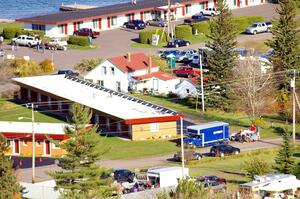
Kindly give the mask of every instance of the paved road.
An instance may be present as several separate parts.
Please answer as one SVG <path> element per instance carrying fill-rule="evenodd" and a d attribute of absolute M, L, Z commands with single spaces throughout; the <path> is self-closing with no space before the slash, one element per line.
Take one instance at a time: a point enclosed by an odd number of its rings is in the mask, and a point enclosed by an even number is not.
<path fill-rule="evenodd" d="M 116 160 L 102 160 L 98 163 L 107 168 L 136 168 L 151 167 L 165 164 L 171 161 L 170 158 L 172 158 L 173 154 L 167 154 L 165 155 L 155 156 L 136 159 Z M 257 142 L 251 143 L 234 143 L 233 146 L 239 147 L 243 151 L 248 151 L 260 149 L 276 147 L 280 145 L 281 141 L 280 137 L 275 139 L 263 140 Z M 46 173 L 60 170 L 60 168 L 55 165 L 40 167 L 36 168 L 36 181 L 44 181 L 52 178 Z M 18 180 L 24 182 L 31 182 L 31 168 L 27 169 L 22 169 L 18 170 Z M 210 148 L 202 148 L 197 151 L 204 153 L 208 153 Z"/>
<path fill-rule="evenodd" d="M 58 51 L 54 53 L 54 62 L 57 68 L 70 68 L 83 59 L 99 57 L 103 58 L 107 58 L 113 56 L 121 55 L 130 52 L 141 52 L 153 54 L 160 49 L 142 48 L 137 48 L 131 47 L 132 41 L 137 40 L 138 38 L 138 31 L 132 30 L 114 29 L 116 30 L 102 31 L 100 37 L 94 41 L 98 48 L 93 50 L 78 50 Z M 266 4 L 259 6 L 255 6 L 233 10 L 233 14 L 236 16 L 259 15 L 263 15 L 267 19 L 272 19 L 275 15 L 275 4 Z M 48 50 L 44 53 L 39 53 L 34 49 L 30 49 L 26 47 L 21 47 L 16 51 L 11 51 L 11 46 L 4 46 L 7 50 L 7 54 L 13 54 L 17 57 L 29 56 L 33 59 L 37 61 L 41 61 L 45 59 L 51 59 L 52 53 Z M 260 40 L 264 39 L 271 38 L 271 34 L 260 34 L 255 36 L 251 35 L 245 35 L 237 39 L 240 42 L 251 40 Z M 190 48 L 196 48 L 204 45 L 202 44 L 197 44 L 187 47 Z"/>

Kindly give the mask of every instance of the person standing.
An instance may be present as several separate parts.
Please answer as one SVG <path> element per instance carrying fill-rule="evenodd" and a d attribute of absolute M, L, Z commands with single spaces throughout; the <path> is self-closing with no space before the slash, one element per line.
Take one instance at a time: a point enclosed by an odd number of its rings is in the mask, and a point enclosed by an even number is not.
<path fill-rule="evenodd" d="M 4 49 L 3 48 L 3 44 L 4 40 L 3 36 L 0 36 L 0 50 Z"/>

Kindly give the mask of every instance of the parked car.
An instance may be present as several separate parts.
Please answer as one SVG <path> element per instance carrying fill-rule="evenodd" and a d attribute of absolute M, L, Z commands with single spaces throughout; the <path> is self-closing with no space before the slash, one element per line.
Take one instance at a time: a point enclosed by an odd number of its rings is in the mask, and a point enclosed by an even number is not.
<path fill-rule="evenodd" d="M 224 183 L 226 184 L 227 182 L 225 178 L 220 178 L 216 176 L 212 175 L 205 175 L 199 178 L 200 183 L 201 182 L 212 182 L 214 181 L 220 183 Z"/>
<path fill-rule="evenodd" d="M 11 42 L 17 45 L 19 45 L 31 47 L 35 46 L 41 41 L 37 38 L 33 36 L 21 35 L 16 38 L 14 38 L 10 41 L 13 41 Z"/>
<path fill-rule="evenodd" d="M 217 182 L 215 181 L 211 181 L 213 182 L 208 182 L 204 183 L 204 187 L 205 189 L 209 189 L 215 192 L 216 192 L 220 191 L 225 192 L 227 188 L 226 184 Z"/>
<path fill-rule="evenodd" d="M 80 36 L 90 36 L 94 39 L 98 37 L 100 34 L 100 32 L 98 31 L 93 31 L 92 29 L 88 28 L 81 28 L 81 29 L 74 31 L 73 35 Z"/>
<path fill-rule="evenodd" d="M 51 49 L 55 48 L 54 49 L 66 50 L 67 48 L 67 41 L 65 41 L 58 39 L 51 39 L 50 41 L 45 44 L 46 48 Z"/>
<path fill-rule="evenodd" d="M 63 74 L 73 76 L 79 76 L 79 72 L 78 71 L 70 70 L 59 70 L 57 74 L 60 74 L 58 75 Z"/>
<path fill-rule="evenodd" d="M 171 40 L 169 43 L 168 41 L 167 47 L 175 47 L 177 48 L 181 46 L 189 46 L 190 44 L 190 42 L 185 40 L 179 39 L 175 39 Z"/>
<path fill-rule="evenodd" d="M 200 74 L 200 72 L 201 71 L 195 70 L 190 66 L 183 66 L 181 67 L 177 68 L 179 69 L 174 69 L 173 72 L 176 76 L 190 77 L 195 76 Z"/>
<path fill-rule="evenodd" d="M 254 35 L 258 33 L 266 32 L 270 32 L 270 31 L 272 27 L 272 23 L 270 22 L 256 22 L 258 23 L 254 23 L 250 26 L 246 28 L 245 33 L 252 34 Z"/>
<path fill-rule="evenodd" d="M 196 152 L 192 150 L 184 150 L 184 162 L 195 160 L 200 160 L 204 157 L 201 154 Z M 182 159 L 182 155 L 181 151 L 179 151 L 175 154 L 174 155 L 174 160 L 176 161 L 180 161 L 181 163 Z"/>
<path fill-rule="evenodd" d="M 165 59 L 169 56 L 174 56 L 175 57 L 181 52 L 177 50 L 167 50 L 163 52 L 161 56 L 161 57 Z"/>
<path fill-rule="evenodd" d="M 193 15 L 190 19 L 186 19 L 184 20 L 184 24 L 188 25 L 192 25 L 193 23 L 205 21 L 209 20 L 209 19 L 201 14 L 195 14 L 197 15 Z"/>
<path fill-rule="evenodd" d="M 135 173 L 130 171 L 131 170 L 123 169 L 118 169 L 113 172 L 114 180 L 115 180 L 119 183 L 127 182 L 131 183 L 133 182 L 135 177 Z"/>
<path fill-rule="evenodd" d="M 182 62 L 184 58 L 188 58 L 192 56 L 192 55 L 196 53 L 196 51 L 192 49 L 186 49 L 188 50 L 184 50 L 180 52 L 180 53 L 176 55 L 175 60 L 178 62 Z"/>
<path fill-rule="evenodd" d="M 125 22 L 123 25 L 124 28 L 128 28 L 138 30 L 146 28 L 145 27 L 145 25 L 144 21 L 140 20 L 130 20 L 132 21 Z"/>
<path fill-rule="evenodd" d="M 151 20 L 149 20 L 145 23 L 148 25 L 162 27 L 167 26 L 167 21 L 161 18 L 155 18 Z"/>
<path fill-rule="evenodd" d="M 218 145 L 211 147 L 210 152 L 212 154 L 215 156 L 224 157 L 226 155 L 238 154 L 240 153 L 240 149 L 232 146 L 230 145 L 221 144 L 219 145 Z"/>
<path fill-rule="evenodd" d="M 204 8 L 206 9 L 202 9 L 200 12 L 200 14 L 205 15 L 214 16 L 219 15 L 219 13 L 216 8 Z"/>

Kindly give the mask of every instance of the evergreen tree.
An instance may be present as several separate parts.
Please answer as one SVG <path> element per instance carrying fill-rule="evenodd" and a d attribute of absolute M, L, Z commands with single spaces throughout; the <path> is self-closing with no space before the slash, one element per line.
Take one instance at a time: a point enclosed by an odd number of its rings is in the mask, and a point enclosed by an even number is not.
<path fill-rule="evenodd" d="M 236 58 L 236 54 L 233 49 L 236 47 L 237 41 L 236 42 L 237 32 L 233 20 L 233 16 L 230 10 L 226 4 L 225 0 L 217 0 L 217 10 L 220 14 L 209 21 L 209 27 L 210 33 L 206 36 L 210 39 L 207 43 L 206 46 L 212 50 L 208 52 L 207 63 L 210 69 L 211 74 L 208 78 L 209 82 L 207 83 L 218 82 L 226 80 L 231 78 L 232 69 Z M 226 109 L 228 107 L 229 99 L 228 88 L 226 85 L 222 85 L 218 92 L 216 92 L 211 96 L 210 94 L 209 105 L 216 107 L 222 107 Z M 217 88 L 207 88 L 214 91 Z"/>
<path fill-rule="evenodd" d="M 99 160 L 105 151 L 105 147 L 102 147 L 102 151 L 96 146 L 102 144 L 98 133 L 97 135 L 97 127 L 87 127 L 92 116 L 92 113 L 89 108 L 79 104 L 73 104 L 72 108 L 73 114 L 71 124 L 65 131 L 70 138 L 62 144 L 61 148 L 65 150 L 66 154 L 57 165 L 64 170 L 58 172 L 50 173 L 54 178 L 56 182 L 56 188 L 63 190 L 61 196 L 63 198 L 105 198 L 111 196 L 114 190 L 108 186 L 112 182 L 111 178 L 104 180 L 100 179 L 100 176 L 107 172 L 95 161 Z"/>
<path fill-rule="evenodd" d="M 276 157 L 275 156 L 275 161 L 276 165 L 275 165 L 274 169 L 280 173 L 288 174 L 293 173 L 294 169 L 294 168 L 293 149 L 290 143 L 291 141 L 291 136 L 289 132 L 287 130 L 283 129 L 282 128 L 282 133 L 281 131 L 283 142 L 282 140 L 281 148 L 278 153 Z"/>
<path fill-rule="evenodd" d="M 21 188 L 17 182 L 16 177 L 12 169 L 12 163 L 8 156 L 4 154 L 8 151 L 9 147 L 7 144 L 5 137 L 0 133 L 0 199 L 11 199 L 16 198 L 16 196 L 20 193 L 21 189 Z"/>
<path fill-rule="evenodd" d="M 278 0 L 279 5 L 275 11 L 279 14 L 279 18 L 273 22 L 273 26 L 271 31 L 273 35 L 272 39 L 267 41 L 266 43 L 270 48 L 274 49 L 274 53 L 271 55 L 270 59 L 273 66 L 274 72 L 287 70 L 292 69 L 299 69 L 300 64 L 299 53 L 299 40 L 297 39 L 296 22 L 296 4 L 294 0 Z M 286 77 L 282 79 L 282 76 L 278 76 L 279 88 L 287 88 L 290 78 Z"/>
<path fill-rule="evenodd" d="M 299 180 L 300 176 L 300 162 L 297 162 L 299 163 L 295 165 L 297 166 L 295 166 L 293 174 L 296 175 L 296 176 Z"/>

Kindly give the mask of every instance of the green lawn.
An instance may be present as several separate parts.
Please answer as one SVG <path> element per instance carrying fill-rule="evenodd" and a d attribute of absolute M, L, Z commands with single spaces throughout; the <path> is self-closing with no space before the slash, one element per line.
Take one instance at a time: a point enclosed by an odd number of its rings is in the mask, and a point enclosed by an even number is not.
<path fill-rule="evenodd" d="M 1 98 L 0 100 L 0 121 L 30 121 L 28 120 L 18 120 L 18 117 L 26 117 L 31 118 L 31 110 L 12 101 L 1 101 Z M 62 120 L 50 115 L 46 115 L 45 113 L 35 112 L 35 121 L 38 122 L 42 122 L 59 123 L 66 122 Z"/>
<path fill-rule="evenodd" d="M 179 150 L 179 148 L 177 147 L 175 142 L 170 141 L 166 140 L 156 140 L 138 141 L 134 141 L 124 140 L 120 138 L 116 137 L 103 137 L 101 138 L 103 142 L 103 143 L 99 145 L 99 150 L 100 150 L 104 147 L 108 149 L 107 153 L 103 154 L 103 159 L 120 159 L 141 158 L 147 156 L 166 154 L 174 152 Z"/>
<path fill-rule="evenodd" d="M 173 100 L 168 99 L 165 97 L 154 96 L 139 94 L 134 94 L 134 96 L 138 97 L 147 101 L 149 101 L 169 108 L 182 113 L 186 116 L 185 117 L 191 118 L 198 123 L 210 121 L 222 121 L 230 123 L 230 133 L 236 132 L 242 129 L 248 128 L 251 123 L 250 119 L 246 114 L 238 112 L 231 112 L 231 113 L 215 111 L 213 110 L 208 110 L 204 115 L 199 111 L 197 111 L 193 108 Z M 276 128 L 271 128 L 271 122 L 273 122 L 274 127 L 286 127 L 291 131 L 291 124 L 286 125 L 285 121 L 282 121 L 275 117 L 264 116 L 263 119 L 264 122 L 260 130 L 261 134 L 260 134 L 262 138 L 274 138 L 280 136 Z M 300 136 L 300 126 L 298 123 L 296 126 L 296 131 Z"/>
<path fill-rule="evenodd" d="M 256 51 L 254 52 L 261 52 L 261 53 L 265 52 L 271 48 L 269 47 L 265 44 L 265 41 L 267 40 L 257 40 L 255 41 L 250 41 L 242 42 L 238 43 L 238 47 L 248 48 L 252 48 Z"/>
<path fill-rule="evenodd" d="M 95 49 L 98 47 L 94 45 L 88 46 L 82 46 L 70 44 L 69 43 L 67 47 L 70 49 L 77 50 L 88 50 Z"/>
<path fill-rule="evenodd" d="M 22 23 L 16 22 L 12 22 L 14 23 L 0 23 L 0 33 L 2 33 L 3 29 L 4 28 L 9 27 L 20 28 L 20 29 L 24 28 L 24 24 Z"/>

